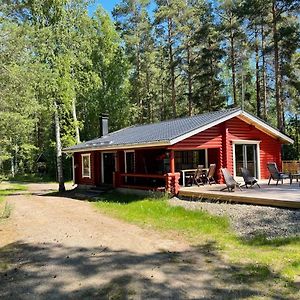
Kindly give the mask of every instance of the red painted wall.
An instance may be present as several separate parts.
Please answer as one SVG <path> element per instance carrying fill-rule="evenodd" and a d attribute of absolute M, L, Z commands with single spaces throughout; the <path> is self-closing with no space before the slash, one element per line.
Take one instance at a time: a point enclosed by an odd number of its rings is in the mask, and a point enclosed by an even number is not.
<path fill-rule="evenodd" d="M 100 157 L 101 157 L 99 151 L 91 151 L 93 152 L 74 153 L 74 157 L 75 175 L 75 182 L 76 184 L 89 185 L 99 185 L 101 177 L 100 165 L 101 161 Z M 84 177 L 83 179 L 82 174 L 82 165 L 81 154 L 85 153 L 84 154 L 90 153 L 91 154 L 90 158 L 91 162 L 91 178 Z"/>
<path fill-rule="evenodd" d="M 171 149 L 178 150 L 198 149 L 213 148 L 217 148 L 221 147 L 222 141 L 221 126 L 217 125 L 202 132 L 188 138 L 177 143 L 169 148 Z"/>
<path fill-rule="evenodd" d="M 275 161 L 280 169 L 281 167 L 281 142 L 278 140 L 266 134 L 260 130 L 236 117 L 223 123 L 206 130 L 184 140 L 170 147 L 170 149 L 179 150 L 200 149 L 209 148 L 209 162 L 211 163 L 216 162 L 218 169 L 218 177 L 222 178 L 219 172 L 220 166 L 227 167 L 233 175 L 233 148 L 232 141 L 237 140 L 256 140 L 261 141 L 260 146 L 260 164 L 261 178 L 268 178 L 269 174 L 266 166 L 268 162 Z"/>
<path fill-rule="evenodd" d="M 227 142 L 228 158 L 227 167 L 233 174 L 233 150 L 232 141 L 237 140 L 256 140 L 261 141 L 260 146 L 260 162 L 261 178 L 268 178 L 269 174 L 267 168 L 267 163 L 275 161 L 280 169 L 281 167 L 281 143 L 279 140 L 272 137 L 266 134 L 252 125 L 250 125 L 243 121 L 238 118 L 234 118 L 222 124 L 223 126 L 228 128 L 228 144 Z"/>
<path fill-rule="evenodd" d="M 236 117 L 188 138 L 168 148 L 168 149 L 179 150 L 203 149 L 208 148 L 208 159 L 209 163 L 217 163 L 217 179 L 222 180 L 220 169 L 222 167 L 227 167 L 233 175 L 233 148 L 232 141 L 237 140 L 256 140 L 261 141 L 260 146 L 260 163 L 261 178 L 268 178 L 268 171 L 266 167 L 268 162 L 275 161 L 280 169 L 281 167 L 281 142 Z M 101 184 L 101 151 L 91 151 L 91 178 L 82 178 L 82 174 L 81 153 L 74 153 L 75 175 L 75 183 L 80 184 L 93 185 L 97 185 Z M 150 148 L 136 150 L 136 173 L 145 173 L 145 168 L 144 163 L 150 160 L 150 166 L 156 163 L 155 157 L 165 152 L 165 149 Z M 119 171 L 124 172 L 124 152 L 122 150 L 117 152 Z"/>

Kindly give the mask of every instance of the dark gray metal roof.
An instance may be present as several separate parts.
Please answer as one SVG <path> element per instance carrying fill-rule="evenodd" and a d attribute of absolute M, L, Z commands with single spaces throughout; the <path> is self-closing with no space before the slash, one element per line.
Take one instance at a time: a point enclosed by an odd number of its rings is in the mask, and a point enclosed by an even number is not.
<path fill-rule="evenodd" d="M 146 144 L 150 144 L 166 142 L 167 143 L 174 139 L 194 131 L 233 114 L 240 111 L 241 113 L 241 108 L 232 108 L 230 109 L 222 110 L 189 117 L 174 119 L 152 124 L 132 126 L 108 134 L 108 135 L 79 144 L 65 149 L 63 151 L 79 151 L 87 149 L 110 148 L 114 148 L 114 146 L 120 146 Z"/>

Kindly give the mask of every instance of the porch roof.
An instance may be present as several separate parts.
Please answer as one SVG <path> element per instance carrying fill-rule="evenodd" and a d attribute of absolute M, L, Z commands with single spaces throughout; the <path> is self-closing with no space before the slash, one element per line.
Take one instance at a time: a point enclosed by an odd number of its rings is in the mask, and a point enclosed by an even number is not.
<path fill-rule="evenodd" d="M 266 131 L 286 142 L 292 143 L 293 141 L 288 137 L 258 118 L 245 112 L 239 108 L 228 109 L 206 113 L 189 117 L 175 119 L 151 124 L 131 126 L 108 134 L 102 137 L 78 144 L 63 150 L 66 152 L 77 152 L 95 150 L 119 149 L 126 148 L 152 147 L 155 146 L 170 146 L 182 140 L 234 117 L 239 116 L 258 124 L 262 128 L 266 129 Z"/>

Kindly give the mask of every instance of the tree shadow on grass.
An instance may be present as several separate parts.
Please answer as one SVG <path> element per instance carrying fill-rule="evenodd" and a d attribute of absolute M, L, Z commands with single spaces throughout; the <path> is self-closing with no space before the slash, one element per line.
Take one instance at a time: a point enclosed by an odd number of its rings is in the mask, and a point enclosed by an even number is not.
<path fill-rule="evenodd" d="M 269 239 L 266 235 L 262 235 L 258 234 L 250 239 L 246 239 L 242 238 L 241 241 L 245 244 L 256 247 L 259 246 L 269 246 L 276 247 L 285 246 L 291 244 L 299 244 L 300 246 L 300 236 L 281 237 Z"/>
<path fill-rule="evenodd" d="M 70 190 L 63 192 L 56 192 L 58 191 L 48 193 L 38 194 L 39 196 L 52 197 L 62 197 L 67 198 L 92 202 L 96 202 L 100 201 L 104 202 L 108 202 L 124 204 L 128 204 L 134 202 L 141 201 L 147 199 L 159 199 L 164 196 L 159 197 L 154 194 L 133 194 L 121 193 L 114 190 L 110 190 L 99 193 L 97 191 L 83 190 L 75 188 L 75 189 Z"/>
<path fill-rule="evenodd" d="M 69 247 L 56 243 L 31 244 L 18 242 L 0 249 L 0 261 L 7 265 L 6 269 L 0 270 L 0 299 L 7 299 L 165 299 L 244 299 L 250 297 L 262 297 L 266 295 L 274 299 L 290 299 L 294 288 L 283 286 L 289 284 L 282 278 L 263 265 L 241 264 L 228 264 L 219 255 L 213 241 L 181 252 L 171 252 L 163 250 L 150 253 L 137 253 L 124 250 L 115 250 L 100 246 L 91 248 L 85 247 Z M 282 289 L 291 294 L 280 296 Z"/>

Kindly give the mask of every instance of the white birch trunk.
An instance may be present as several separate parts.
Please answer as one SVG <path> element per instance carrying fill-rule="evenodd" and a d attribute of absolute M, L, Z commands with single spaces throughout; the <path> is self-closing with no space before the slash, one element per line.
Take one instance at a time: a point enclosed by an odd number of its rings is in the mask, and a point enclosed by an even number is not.
<path fill-rule="evenodd" d="M 75 130 L 76 143 L 79 144 L 80 142 L 80 134 L 79 129 L 77 116 L 76 109 L 76 102 L 75 98 L 73 98 L 72 103 L 72 113 L 74 122 Z"/>
<path fill-rule="evenodd" d="M 55 100 L 54 102 L 54 106 L 55 112 L 54 110 L 55 124 L 56 146 L 57 164 L 57 173 L 59 185 L 59 191 L 61 192 L 65 191 L 65 188 L 63 174 L 62 154 L 61 140 L 60 133 L 60 126 L 59 119 L 58 106 Z"/>

